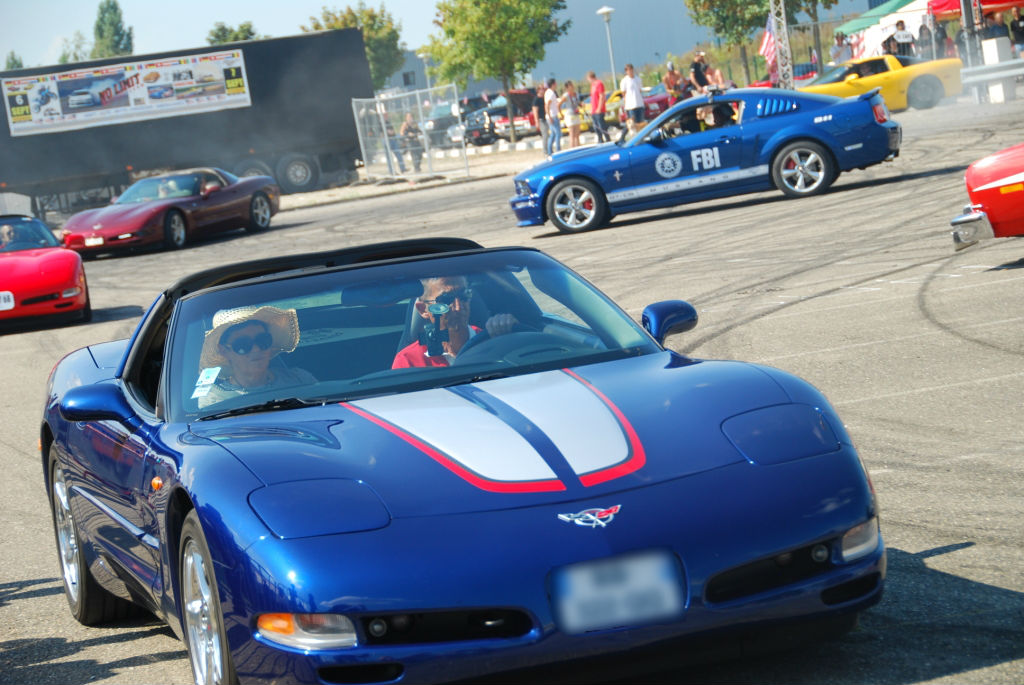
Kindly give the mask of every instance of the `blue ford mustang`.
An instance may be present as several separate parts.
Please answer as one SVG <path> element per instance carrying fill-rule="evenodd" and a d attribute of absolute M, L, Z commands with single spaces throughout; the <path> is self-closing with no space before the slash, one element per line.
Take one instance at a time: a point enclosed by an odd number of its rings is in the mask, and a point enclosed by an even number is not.
<path fill-rule="evenodd" d="M 886 562 L 873 489 L 842 422 L 819 390 L 783 371 L 744 362 L 690 359 L 663 347 L 663 339 L 694 327 L 697 312 L 682 300 L 653 303 L 638 326 L 588 282 L 538 250 L 487 248 L 456 238 L 382 244 L 239 264 L 198 273 L 172 285 L 152 304 L 131 339 L 94 345 L 69 354 L 51 372 L 40 430 L 44 473 L 69 607 L 82 624 L 100 624 L 144 607 L 164 619 L 185 642 L 197 682 L 425 682 L 455 679 L 647 646 L 733 629 L 826 622 L 846 628 L 881 596 Z"/>
<path fill-rule="evenodd" d="M 877 89 L 852 99 L 772 89 L 740 89 L 713 93 L 682 101 L 627 140 L 561 152 L 515 177 L 515 196 L 509 201 L 520 226 L 540 225 L 549 220 L 563 233 L 596 228 L 618 214 L 777 188 L 790 197 L 811 196 L 825 191 L 842 171 L 864 168 L 897 157 L 901 141 L 901 126 L 892 119 Z"/>

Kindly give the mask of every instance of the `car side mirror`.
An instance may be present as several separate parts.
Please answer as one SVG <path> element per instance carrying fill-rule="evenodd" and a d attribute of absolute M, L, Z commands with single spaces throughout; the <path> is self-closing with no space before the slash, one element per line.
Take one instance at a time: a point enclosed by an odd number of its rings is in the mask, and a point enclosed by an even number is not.
<path fill-rule="evenodd" d="M 653 303 L 644 308 L 641 319 L 641 324 L 655 339 L 658 343 L 663 345 L 665 338 L 671 335 L 691 330 L 697 325 L 698 319 L 697 311 L 690 303 L 680 300 L 670 300 Z"/>
<path fill-rule="evenodd" d="M 857 73 L 851 73 L 844 77 L 844 81 L 849 81 L 854 80 L 859 78 L 859 74 Z"/>
<path fill-rule="evenodd" d="M 647 142 L 652 143 L 658 143 L 663 142 L 664 138 L 663 131 L 659 128 L 652 131 L 647 137 Z"/>
<path fill-rule="evenodd" d="M 120 387 L 114 381 L 90 385 L 78 386 L 66 391 L 59 405 L 59 412 L 65 420 L 77 422 L 87 421 L 113 420 L 130 425 L 136 421 L 136 415 L 124 396 Z"/>
<path fill-rule="evenodd" d="M 204 197 L 208 196 L 212 193 L 220 190 L 222 186 L 218 183 L 212 182 L 203 186 L 202 193 Z"/>

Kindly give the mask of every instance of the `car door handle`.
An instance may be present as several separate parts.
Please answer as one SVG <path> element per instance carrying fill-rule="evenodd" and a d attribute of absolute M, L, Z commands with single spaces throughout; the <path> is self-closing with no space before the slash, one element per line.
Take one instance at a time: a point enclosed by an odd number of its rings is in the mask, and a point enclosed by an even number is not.
<path fill-rule="evenodd" d="M 718 142 L 727 144 L 733 142 L 737 140 L 737 136 L 722 136 L 718 138 Z"/>

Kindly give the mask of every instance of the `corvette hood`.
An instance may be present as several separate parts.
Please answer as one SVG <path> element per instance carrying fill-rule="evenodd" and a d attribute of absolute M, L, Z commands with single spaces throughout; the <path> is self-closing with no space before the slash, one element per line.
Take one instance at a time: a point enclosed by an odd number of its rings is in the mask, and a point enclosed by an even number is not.
<path fill-rule="evenodd" d="M 41 285 L 49 283 L 62 284 L 72 277 L 80 258 L 77 254 L 67 249 L 55 247 L 41 248 L 0 254 L 0 290 L 8 289 L 18 283 Z"/>
<path fill-rule="evenodd" d="M 340 487 L 357 480 L 371 486 L 394 517 L 463 513 L 599 498 L 610 493 L 662 482 L 745 460 L 721 430 L 724 419 L 758 408 L 790 402 L 789 394 L 767 372 L 741 362 L 691 362 L 668 352 L 642 357 L 446 388 L 371 398 L 313 408 L 238 417 L 192 424 L 192 433 L 221 443 L 267 485 L 307 480 L 322 492 L 324 480 L 336 479 Z"/>
<path fill-rule="evenodd" d="M 78 213 L 70 218 L 63 229 L 73 233 L 77 232 L 102 233 L 107 229 L 118 230 L 127 225 L 134 226 L 139 226 L 155 214 L 174 203 L 170 201 L 155 201 L 120 205 L 115 204 Z M 95 228 L 96 224 L 100 224 L 100 228 Z"/>

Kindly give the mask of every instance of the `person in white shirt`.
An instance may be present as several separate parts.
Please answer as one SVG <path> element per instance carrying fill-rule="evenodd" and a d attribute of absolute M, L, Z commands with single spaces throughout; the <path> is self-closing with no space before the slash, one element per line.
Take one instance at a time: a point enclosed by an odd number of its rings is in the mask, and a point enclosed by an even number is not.
<path fill-rule="evenodd" d="M 632 134 L 639 130 L 644 121 L 644 102 L 640 79 L 635 76 L 634 66 L 630 63 L 625 65 L 625 76 L 621 79 L 620 88 L 623 94 L 623 107 L 626 113 L 628 130 Z"/>
<path fill-rule="evenodd" d="M 845 34 L 841 31 L 835 32 L 835 42 L 830 49 L 830 61 L 835 64 L 841 64 L 853 59 L 852 46 L 847 42 Z"/>
<path fill-rule="evenodd" d="M 906 30 L 904 21 L 900 20 L 896 24 L 896 30 L 893 37 L 896 42 L 897 52 L 896 54 L 902 56 L 913 56 L 915 52 L 914 47 L 915 40 L 913 35 L 910 31 Z"/>
<path fill-rule="evenodd" d="M 548 155 L 561 150 L 561 125 L 559 115 L 559 98 L 556 88 L 557 81 L 553 77 L 548 79 L 547 84 L 547 89 L 544 95 L 544 101 L 549 130 L 550 134 L 547 140 L 546 151 Z"/>

